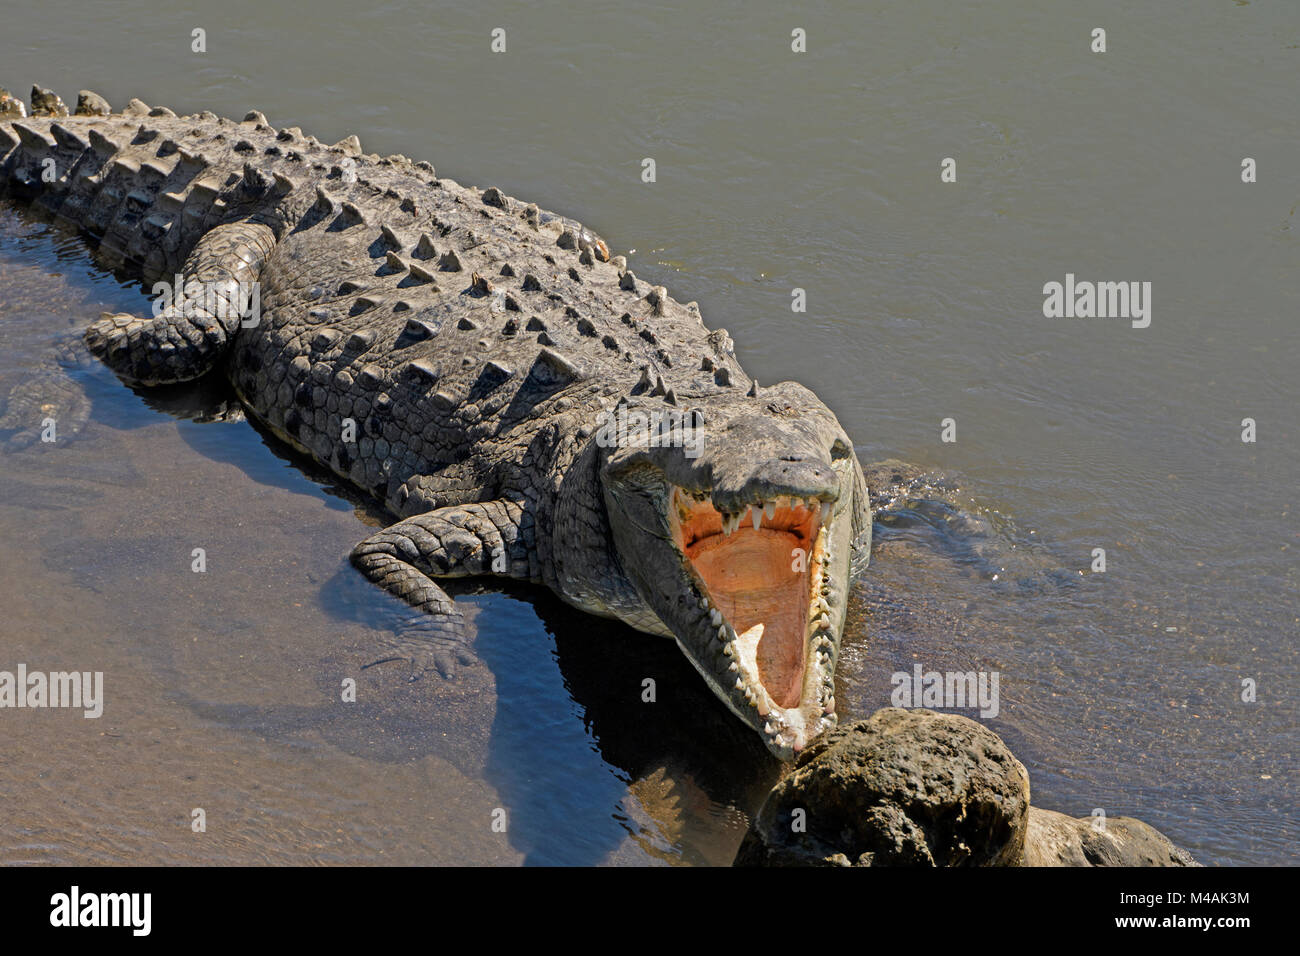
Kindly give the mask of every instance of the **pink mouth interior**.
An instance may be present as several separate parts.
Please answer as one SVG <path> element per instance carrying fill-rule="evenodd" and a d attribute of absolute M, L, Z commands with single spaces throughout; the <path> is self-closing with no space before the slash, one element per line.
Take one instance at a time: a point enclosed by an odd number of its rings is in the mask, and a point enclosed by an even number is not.
<path fill-rule="evenodd" d="M 726 536 L 722 531 L 722 516 L 709 503 L 679 496 L 677 503 L 680 525 L 678 545 L 706 586 L 709 600 L 739 636 L 762 624 L 756 655 L 759 678 L 773 701 L 784 709 L 798 706 L 802 695 L 810 601 L 809 569 L 820 556 L 812 554 L 816 545 L 817 515 L 807 507 L 778 507 L 770 520 L 763 512 L 759 529 L 753 527 L 751 514 L 745 513 L 737 530 Z"/>

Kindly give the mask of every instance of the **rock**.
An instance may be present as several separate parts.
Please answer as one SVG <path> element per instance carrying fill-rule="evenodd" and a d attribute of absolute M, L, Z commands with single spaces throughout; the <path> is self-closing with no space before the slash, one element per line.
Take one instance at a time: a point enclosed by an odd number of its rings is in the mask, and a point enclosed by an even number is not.
<path fill-rule="evenodd" d="M 913 866 L 1016 865 L 1024 847 L 1029 809 L 1029 781 L 1025 769 L 996 734 L 968 718 L 925 710 L 885 708 L 866 719 L 838 729 L 817 740 L 799 756 L 792 773 L 774 787 L 752 823 L 735 860 L 737 866 L 804 865 Z M 797 832 L 798 810 L 804 811 L 805 832 Z"/>
<path fill-rule="evenodd" d="M 1097 829 L 1091 816 L 1077 819 L 1055 811 L 1030 808 L 1022 866 L 1199 866 L 1187 851 L 1180 849 L 1151 826 L 1133 818 L 1111 817 L 1105 819 L 1104 829 Z"/>

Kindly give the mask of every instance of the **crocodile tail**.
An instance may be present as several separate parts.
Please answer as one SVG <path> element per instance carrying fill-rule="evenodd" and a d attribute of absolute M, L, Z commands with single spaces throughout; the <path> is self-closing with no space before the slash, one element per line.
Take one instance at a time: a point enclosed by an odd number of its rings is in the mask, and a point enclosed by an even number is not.
<path fill-rule="evenodd" d="M 14 106 L 0 113 L 0 195 L 24 200 L 79 227 L 98 240 L 107 258 L 140 263 L 147 278 L 167 276 L 179 268 L 203 234 L 224 218 L 224 205 L 218 201 L 226 179 L 209 172 L 209 160 L 182 148 L 165 134 L 164 126 L 176 113 L 132 99 L 120 113 L 114 113 L 106 100 L 92 91 L 82 90 L 72 115 L 56 94 L 34 86 L 30 117 Z"/>

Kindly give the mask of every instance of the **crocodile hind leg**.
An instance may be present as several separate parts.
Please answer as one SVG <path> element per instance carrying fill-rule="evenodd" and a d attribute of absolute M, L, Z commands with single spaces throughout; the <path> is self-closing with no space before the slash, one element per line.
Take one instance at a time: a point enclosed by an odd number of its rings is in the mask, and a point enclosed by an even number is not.
<path fill-rule="evenodd" d="M 263 224 L 245 220 L 214 227 L 201 238 L 183 266 L 181 288 L 174 291 L 172 302 L 155 317 L 105 314 L 84 333 L 88 349 L 123 378 L 145 385 L 162 385 L 192 380 L 208 372 L 221 357 L 244 317 L 247 297 L 276 241 L 272 230 Z"/>
<path fill-rule="evenodd" d="M 472 663 L 464 616 L 433 578 L 494 574 L 522 580 L 532 579 L 527 514 L 520 504 L 509 499 L 447 507 L 404 519 L 360 542 L 351 553 L 351 563 L 374 583 L 406 602 L 417 612 L 401 630 L 392 652 L 380 661 L 407 660 L 413 665 L 413 680 L 432 665 L 445 677 L 454 677 L 457 665 Z"/>
<path fill-rule="evenodd" d="M 199 240 L 182 269 L 182 287 L 156 318 L 106 314 L 84 331 L 56 344 L 50 355 L 9 392 L 0 421 L 0 431 L 15 431 L 0 444 L 7 451 L 16 451 L 36 443 L 52 420 L 60 441 L 74 436 L 89 418 L 90 406 L 82 386 L 67 373 L 69 369 L 88 366 L 97 357 L 124 378 L 150 386 L 197 379 L 214 366 L 243 320 L 245 294 L 257 280 L 276 239 L 271 229 L 265 225 L 246 220 L 214 227 Z"/>

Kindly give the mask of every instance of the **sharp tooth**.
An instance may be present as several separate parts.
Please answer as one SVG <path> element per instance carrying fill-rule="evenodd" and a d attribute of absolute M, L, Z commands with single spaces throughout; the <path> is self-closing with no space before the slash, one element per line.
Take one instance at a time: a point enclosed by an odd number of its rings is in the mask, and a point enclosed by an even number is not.
<path fill-rule="evenodd" d="M 732 661 L 728 668 L 729 671 L 733 673 L 738 673 L 739 667 L 738 662 Z M 730 646 L 728 644 L 728 649 Z"/>
<path fill-rule="evenodd" d="M 798 497 L 791 496 L 790 501 L 790 507 L 792 511 L 796 510 L 802 506 L 802 499 Z"/>
<path fill-rule="evenodd" d="M 830 517 L 832 506 L 830 502 L 825 502 L 821 504 L 820 513 L 820 523 L 823 525 L 827 524 Z"/>
<path fill-rule="evenodd" d="M 764 724 L 764 733 L 770 736 L 773 732 L 773 729 L 771 723 L 769 722 Z"/>
<path fill-rule="evenodd" d="M 735 644 L 729 642 L 724 645 L 723 650 L 724 655 L 733 658 L 736 656 Z M 735 670 L 737 667 L 737 663 L 733 662 L 730 669 Z"/>
<path fill-rule="evenodd" d="M 762 518 L 762 510 L 758 507 L 751 507 L 750 512 L 753 529 L 756 531 L 760 529 Z"/>
<path fill-rule="evenodd" d="M 770 521 L 774 519 L 776 510 L 776 502 L 769 500 L 764 503 L 764 513 L 767 519 Z"/>
<path fill-rule="evenodd" d="M 715 608 L 710 611 L 710 618 L 712 623 L 715 628 L 720 626 L 723 621 L 723 615 Z"/>
<path fill-rule="evenodd" d="M 717 626 L 717 633 L 720 640 L 726 641 L 728 628 L 725 624 Z"/>
<path fill-rule="evenodd" d="M 735 682 L 734 687 L 737 690 L 744 690 L 744 685 L 743 678 L 738 677 Z"/>
<path fill-rule="evenodd" d="M 831 609 L 824 597 L 818 597 L 816 603 L 816 607 L 829 614 Z"/>
<path fill-rule="evenodd" d="M 835 713 L 836 701 L 834 696 L 829 696 L 823 708 L 824 714 L 831 714 Z"/>

